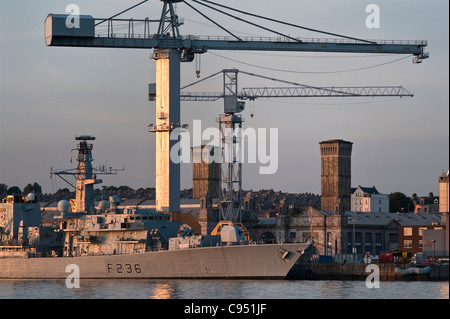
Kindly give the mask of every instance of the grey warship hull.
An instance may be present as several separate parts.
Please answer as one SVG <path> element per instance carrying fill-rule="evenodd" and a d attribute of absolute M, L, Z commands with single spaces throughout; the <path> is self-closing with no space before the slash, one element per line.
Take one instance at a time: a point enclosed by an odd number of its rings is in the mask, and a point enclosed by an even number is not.
<path fill-rule="evenodd" d="M 224 278 L 229 279 L 250 278 L 269 279 L 284 278 L 310 244 L 285 244 L 243 245 L 197 248 L 193 248 L 170 251 L 158 251 L 133 254 L 71 257 L 24 258 L 0 258 L 0 279 L 61 279 L 68 278 L 76 268 L 80 279 L 91 279 L 158 278 Z"/>

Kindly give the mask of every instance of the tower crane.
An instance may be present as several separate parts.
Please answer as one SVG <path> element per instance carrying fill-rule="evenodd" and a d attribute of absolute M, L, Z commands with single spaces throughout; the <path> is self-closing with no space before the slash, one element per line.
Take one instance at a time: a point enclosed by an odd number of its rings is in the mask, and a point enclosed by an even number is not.
<path fill-rule="evenodd" d="M 352 87 L 317 87 L 255 74 L 236 69 L 223 69 L 223 70 L 183 87 L 185 89 L 223 73 L 223 92 L 189 92 L 181 91 L 180 95 L 181 101 L 214 101 L 224 98 L 224 113 L 218 119 L 223 144 L 221 145 L 223 153 L 221 167 L 219 199 L 219 213 L 221 220 L 211 234 L 220 234 L 221 227 L 229 222 L 237 224 L 246 232 L 245 228 L 242 223 L 242 161 L 240 157 L 242 148 L 242 138 L 240 134 L 244 120 L 240 114 L 244 109 L 246 100 L 254 100 L 258 98 L 317 97 L 414 97 L 411 93 L 402 86 L 374 86 Z M 285 87 L 262 87 L 244 88 L 239 91 L 238 84 L 238 73 L 292 85 Z M 155 100 L 155 84 L 149 84 L 149 100 Z"/>
<path fill-rule="evenodd" d="M 116 16 L 148 1 L 146 0 L 109 18 L 95 18 L 89 15 L 81 15 L 76 17 L 79 21 L 79 29 L 65 22 L 73 17 L 67 14 L 49 14 L 45 21 L 45 41 L 47 46 L 146 49 L 154 49 L 151 57 L 156 63 L 156 126 L 154 131 L 156 136 L 156 209 L 174 212 L 180 211 L 180 164 L 170 161 L 170 149 L 177 142 L 169 140 L 170 131 L 180 125 L 180 62 L 192 62 L 196 54 L 202 54 L 212 50 L 238 50 L 311 52 L 378 53 L 404 54 L 413 55 L 415 63 L 419 63 L 429 55 L 424 50 L 428 41 L 393 41 L 389 40 L 371 41 L 308 28 L 298 25 L 246 12 L 207 0 L 160 0 L 163 8 L 159 19 L 121 19 Z M 176 13 L 174 6 L 181 2 L 226 32 L 230 36 L 206 36 L 182 35 L 179 28 L 183 23 Z M 236 20 L 247 23 L 277 35 L 275 37 L 244 37 L 236 35 L 203 13 L 194 4 L 213 10 Z M 259 19 L 288 26 L 294 29 L 313 31 L 338 38 L 328 39 L 304 39 L 288 35 L 238 17 L 237 14 L 244 14 Z M 121 34 L 117 33 L 117 22 L 123 23 L 128 21 L 128 32 Z M 150 27 L 155 22 L 158 26 L 155 33 L 150 33 Z M 137 25 L 143 26 L 143 30 L 137 31 Z"/>

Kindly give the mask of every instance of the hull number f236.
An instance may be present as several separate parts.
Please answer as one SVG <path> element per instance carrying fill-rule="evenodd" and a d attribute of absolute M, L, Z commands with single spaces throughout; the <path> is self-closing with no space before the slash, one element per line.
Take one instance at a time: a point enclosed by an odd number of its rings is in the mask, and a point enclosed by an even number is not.
<path fill-rule="evenodd" d="M 141 269 L 140 264 L 126 264 L 116 263 L 114 264 L 107 264 L 107 270 L 109 274 L 128 274 L 135 273 L 139 274 L 142 270 Z"/>

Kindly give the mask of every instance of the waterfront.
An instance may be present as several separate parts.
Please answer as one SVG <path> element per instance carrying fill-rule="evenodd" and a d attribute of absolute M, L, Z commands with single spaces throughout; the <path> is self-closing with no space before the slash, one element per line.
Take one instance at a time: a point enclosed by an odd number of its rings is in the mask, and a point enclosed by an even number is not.
<path fill-rule="evenodd" d="M 285 299 L 449 299 L 449 282 L 413 281 L 380 281 L 380 288 L 367 289 L 365 281 L 333 281 L 329 280 L 295 281 L 280 280 L 272 281 L 244 280 L 103 280 L 82 280 L 79 288 L 68 289 L 63 280 L 0 280 L 0 299 L 130 299 Z"/>

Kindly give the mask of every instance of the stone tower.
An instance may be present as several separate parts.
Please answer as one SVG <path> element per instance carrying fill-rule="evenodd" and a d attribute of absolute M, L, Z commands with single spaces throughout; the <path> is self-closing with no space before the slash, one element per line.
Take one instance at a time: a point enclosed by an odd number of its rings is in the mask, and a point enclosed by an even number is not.
<path fill-rule="evenodd" d="M 335 211 L 339 214 L 350 210 L 351 190 L 351 162 L 352 142 L 337 139 L 320 142 L 321 160 L 321 209 Z"/>
<path fill-rule="evenodd" d="M 201 227 L 201 235 L 210 235 L 216 226 L 219 221 L 219 213 L 218 209 L 213 207 L 213 202 L 212 197 L 209 196 L 209 192 L 205 191 L 200 198 L 200 207 L 198 216 L 197 220 Z"/>
<path fill-rule="evenodd" d="M 221 154 L 219 148 L 207 145 L 203 145 L 200 147 L 192 147 L 193 169 L 193 199 L 200 199 L 206 191 L 209 195 L 212 198 L 218 198 L 220 189 L 220 175 L 221 169 L 220 162 L 216 157 Z"/>

